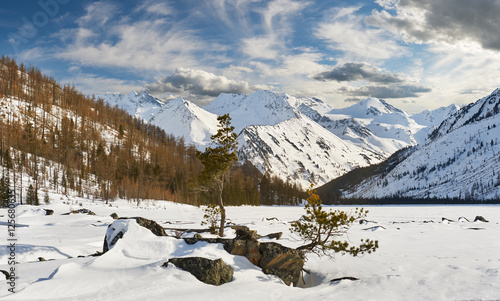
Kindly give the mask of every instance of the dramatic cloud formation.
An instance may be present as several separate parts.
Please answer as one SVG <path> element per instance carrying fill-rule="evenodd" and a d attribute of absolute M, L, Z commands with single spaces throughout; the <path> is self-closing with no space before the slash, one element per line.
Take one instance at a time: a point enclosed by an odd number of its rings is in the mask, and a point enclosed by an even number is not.
<path fill-rule="evenodd" d="M 361 80 L 365 80 L 370 82 L 386 84 L 399 83 L 405 82 L 401 75 L 393 74 L 389 72 L 384 73 L 378 68 L 369 64 L 364 63 L 352 62 L 334 68 L 329 71 L 323 72 L 313 76 L 314 79 L 322 81 L 330 81 L 345 82 Z"/>
<path fill-rule="evenodd" d="M 360 88 L 342 87 L 339 91 L 343 94 L 350 96 L 372 97 L 381 98 L 398 98 L 419 97 L 418 93 L 430 92 L 432 90 L 430 88 L 419 85 L 393 85 L 389 86 L 365 86 Z M 353 101 L 351 98 L 349 101 Z"/>
<path fill-rule="evenodd" d="M 199 98 L 208 97 L 215 97 L 222 93 L 249 93 L 264 87 L 263 86 L 255 87 L 251 87 L 248 82 L 231 80 L 223 76 L 219 76 L 202 70 L 197 70 L 180 68 L 175 71 L 175 73 L 155 83 L 146 85 L 146 90 L 150 93 L 160 94 L 165 93 L 174 93 L 184 95 L 188 94 Z"/>
<path fill-rule="evenodd" d="M 499 33 L 500 23 L 500 0 L 494 0 L 409 0 L 391 1 L 383 0 L 378 3 L 387 9 L 380 12 L 375 12 L 367 21 L 370 25 L 385 28 L 394 33 L 402 36 L 405 41 L 415 43 L 443 42 L 452 44 L 473 41 L 479 43 L 483 48 L 500 51 L 500 37 Z M 396 15 L 392 14 L 386 10 L 396 10 Z"/>
<path fill-rule="evenodd" d="M 182 96 L 205 102 L 221 93 L 249 93 L 257 89 L 268 89 L 297 96 L 319 97 L 335 107 L 345 106 L 344 100 L 356 101 L 365 96 L 391 98 L 411 113 L 454 103 L 464 104 L 486 95 L 498 87 L 500 75 L 500 0 L 360 0 L 355 2 L 343 1 L 301 0 L 213 0 L 209 1 L 119 0 L 53 1 L 45 0 L 28 6 L 22 1 L 3 1 L 0 16 L 0 49 L 17 60 L 47 70 L 57 79 L 67 80 L 88 93 L 104 91 L 128 93 L 132 89 L 145 89 L 159 97 L 171 98 Z M 49 12 L 43 5 L 49 3 L 63 3 Z"/>

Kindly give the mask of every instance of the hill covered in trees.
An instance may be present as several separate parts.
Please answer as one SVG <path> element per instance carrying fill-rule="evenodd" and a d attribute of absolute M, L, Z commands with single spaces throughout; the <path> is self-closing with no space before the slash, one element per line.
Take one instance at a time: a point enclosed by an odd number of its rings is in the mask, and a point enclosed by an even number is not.
<path fill-rule="evenodd" d="M 1 57 L 0 64 L 0 149 L 1 176 L 11 189 L 18 203 L 26 202 L 26 188 L 32 184 L 36 195 L 48 190 L 108 201 L 118 197 L 131 200 L 153 199 L 195 204 L 204 204 L 211 201 L 211 196 L 193 193 L 192 180 L 198 176 L 203 167 L 196 155 L 196 150 L 181 139 L 166 134 L 164 130 L 134 117 L 116 106 L 112 107 L 101 99 L 84 95 L 71 85 L 61 85 L 52 77 L 44 75 L 36 68 L 23 65 L 8 57 Z M 295 186 L 268 175 L 263 175 L 250 164 L 240 164 L 232 169 L 223 193 L 227 205 L 253 204 L 294 204 L 299 202 L 302 192 Z"/>

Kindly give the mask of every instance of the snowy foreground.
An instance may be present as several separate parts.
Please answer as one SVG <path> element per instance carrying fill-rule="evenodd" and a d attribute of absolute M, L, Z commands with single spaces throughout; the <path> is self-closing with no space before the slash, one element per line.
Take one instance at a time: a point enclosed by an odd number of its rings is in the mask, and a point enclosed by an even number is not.
<path fill-rule="evenodd" d="M 264 274 L 244 257 L 230 255 L 218 244 L 199 243 L 190 246 L 172 237 L 157 237 L 147 230 L 138 226 L 126 234 L 109 252 L 99 257 L 76 257 L 101 251 L 107 226 L 114 221 L 109 215 L 115 211 L 119 216 L 140 216 L 155 220 L 165 227 L 201 228 L 202 208 L 159 201 L 139 204 L 117 201 L 110 206 L 97 201 L 60 199 L 59 195 L 50 205 L 41 207 L 21 206 L 17 207 L 16 250 L 16 294 L 9 293 L 6 281 L 1 281 L 0 300 L 278 300 L 500 300 L 500 206 L 387 206 L 369 207 L 368 224 L 355 224 L 351 230 L 350 241 L 357 243 L 361 237 L 379 240 L 380 247 L 375 253 L 356 258 L 338 255 L 333 259 L 308 255 L 305 268 L 312 273 L 305 276 L 307 288 L 287 287 L 277 277 Z M 300 246 L 301 242 L 289 232 L 290 222 L 299 218 L 303 213 L 302 207 L 228 207 L 228 217 L 233 223 L 245 225 L 263 235 L 283 230 L 282 244 L 292 247 Z M 212 259 L 221 258 L 235 270 L 233 281 L 218 287 L 201 283 L 192 275 L 173 266 L 161 267 L 170 257 L 202 256 Z M 7 245 L 7 209 L 0 209 L 2 236 Z M 0 249 L 0 269 L 8 271 L 8 249 Z M 91 209 L 96 215 L 73 214 L 60 215 L 81 208 Z M 329 280 L 346 276 L 357 277 L 358 281 L 344 280 L 333 283 Z M 484 216 L 489 222 L 471 222 L 478 215 Z M 43 208 L 54 209 L 54 215 L 45 217 Z M 228 229 L 226 236 L 233 237 L 235 231 Z M 44 257 L 48 261 L 38 262 L 38 257 Z M 455 222 L 442 221 L 443 216 Z M 341 207 L 347 211 L 353 208 Z"/>

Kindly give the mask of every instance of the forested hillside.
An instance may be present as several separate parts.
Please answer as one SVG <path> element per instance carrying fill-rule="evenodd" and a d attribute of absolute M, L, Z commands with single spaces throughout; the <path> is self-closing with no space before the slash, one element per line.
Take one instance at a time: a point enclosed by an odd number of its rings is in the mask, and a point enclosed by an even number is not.
<path fill-rule="evenodd" d="M 85 96 L 70 85 L 61 85 L 52 77 L 43 75 L 37 68 L 24 66 L 7 57 L 1 57 L 0 64 L 0 146 L 1 177 L 7 180 L 19 204 L 26 201 L 26 188 L 31 184 L 39 197 L 43 191 L 49 190 L 108 201 L 118 197 L 131 200 L 154 199 L 196 204 L 209 202 L 210 196 L 193 193 L 191 182 L 200 172 L 203 167 L 195 155 L 196 149 L 157 127 L 135 118 L 116 106 L 112 107 L 101 99 Z M 262 174 L 250 166 L 244 165 L 233 168 L 224 195 L 227 204 L 289 204 L 298 202 L 300 191 L 294 186 Z"/>

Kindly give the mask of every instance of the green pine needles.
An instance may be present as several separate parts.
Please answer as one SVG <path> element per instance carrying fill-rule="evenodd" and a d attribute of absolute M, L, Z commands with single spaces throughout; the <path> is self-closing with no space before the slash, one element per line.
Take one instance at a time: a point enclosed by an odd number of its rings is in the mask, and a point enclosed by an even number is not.
<path fill-rule="evenodd" d="M 341 210 L 325 211 L 322 207 L 320 198 L 313 189 L 311 184 L 311 188 L 307 190 L 309 197 L 305 206 L 306 214 L 301 217 L 298 221 L 293 222 L 290 230 L 301 237 L 307 244 L 297 248 L 320 255 L 332 256 L 330 251 L 343 254 L 349 254 L 353 256 L 357 256 L 366 253 L 373 253 L 379 246 L 377 240 L 362 239 L 359 246 L 352 246 L 346 241 L 338 241 L 334 239 L 346 235 L 352 223 L 367 216 L 368 211 L 363 209 L 356 208 L 353 213 L 347 213 Z"/>
<path fill-rule="evenodd" d="M 233 132 L 235 128 L 231 124 L 231 118 L 228 113 L 217 118 L 219 122 L 217 134 L 211 136 L 211 140 L 217 146 L 206 148 L 204 152 L 197 151 L 196 155 L 204 166 L 204 168 L 199 176 L 198 180 L 201 188 L 214 192 L 216 196 L 220 211 L 220 219 L 219 236 L 224 236 L 224 230 L 226 215 L 222 196 L 225 182 L 226 182 L 230 169 L 238 159 L 236 154 L 237 146 L 237 135 Z"/>

